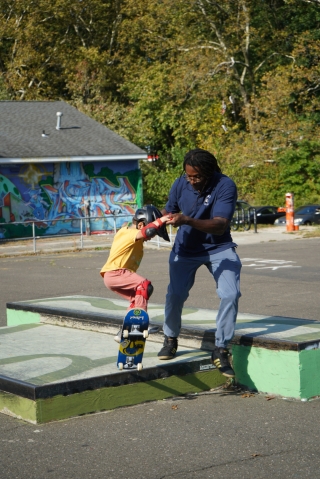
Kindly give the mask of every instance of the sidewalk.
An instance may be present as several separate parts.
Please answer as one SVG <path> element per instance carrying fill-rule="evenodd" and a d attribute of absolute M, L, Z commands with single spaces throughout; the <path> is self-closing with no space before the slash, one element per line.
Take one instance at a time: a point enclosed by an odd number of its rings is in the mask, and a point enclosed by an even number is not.
<path fill-rule="evenodd" d="M 112 234 L 101 234 L 99 235 L 83 236 L 83 243 L 81 249 L 81 240 L 80 236 L 66 236 L 50 238 L 42 237 L 37 237 L 34 245 L 34 240 L 24 240 L 0 241 L 0 257 L 25 255 L 55 252 L 78 251 L 82 249 L 89 250 L 94 250 L 110 248 L 114 235 Z M 301 239 L 305 237 L 306 233 L 313 231 L 318 227 L 310 226 L 306 226 L 300 227 L 300 230 L 295 232 L 287 232 L 285 227 L 281 226 L 259 227 L 258 225 L 257 233 L 252 229 L 248 231 L 232 231 L 233 240 L 239 245 L 252 244 L 279 241 L 287 241 Z M 146 248 L 158 248 L 157 239 L 146 243 Z M 170 244 L 163 242 L 160 248 L 171 248 Z"/>
<path fill-rule="evenodd" d="M 239 231 L 231 232 L 233 239 L 238 245 L 249 244 L 253 244 L 266 242 L 283 241 L 287 241 L 301 239 L 307 237 L 307 234 L 314 231 L 318 229 L 320 236 L 320 231 L 318 227 L 312 226 L 304 226 L 300 227 L 299 231 L 289 232 L 286 231 L 286 227 L 282 226 L 274 226 L 260 227 L 260 229 L 258 224 L 257 233 L 252 229 L 248 231 Z"/>

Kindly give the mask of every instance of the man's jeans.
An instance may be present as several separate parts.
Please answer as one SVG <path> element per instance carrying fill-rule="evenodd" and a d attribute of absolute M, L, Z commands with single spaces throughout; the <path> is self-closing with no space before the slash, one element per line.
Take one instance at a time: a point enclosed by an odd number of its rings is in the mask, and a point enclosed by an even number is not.
<path fill-rule="evenodd" d="M 234 329 L 238 311 L 238 301 L 241 295 L 240 290 L 240 280 L 241 262 L 234 248 L 230 248 L 219 253 L 209 255 L 201 257 L 180 257 L 171 251 L 169 260 L 170 274 L 170 282 L 166 296 L 164 334 L 169 337 L 178 337 L 181 329 L 181 315 L 183 306 L 189 295 L 189 292 L 194 283 L 196 271 L 200 266 L 205 265 L 212 275 L 216 283 L 216 291 L 220 299 L 220 304 L 216 322 L 217 329 L 215 343 L 219 347 L 226 347 L 234 334 Z M 203 292 L 204 295 L 210 295 L 212 291 L 208 290 Z"/>

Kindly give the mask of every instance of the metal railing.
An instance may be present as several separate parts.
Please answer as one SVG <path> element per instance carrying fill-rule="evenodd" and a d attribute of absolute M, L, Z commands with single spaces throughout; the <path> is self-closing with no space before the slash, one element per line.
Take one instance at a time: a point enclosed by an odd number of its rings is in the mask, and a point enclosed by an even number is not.
<path fill-rule="evenodd" d="M 129 221 L 131 221 L 133 215 L 123 214 L 109 214 L 103 217 L 93 216 L 87 216 L 76 218 L 60 218 L 52 220 L 29 220 L 22 222 L 1 223 L 2 229 L 11 227 L 13 225 L 31 226 L 32 234 L 28 236 L 16 238 L 0 238 L 0 244 L 19 241 L 32 240 L 33 246 L 33 253 L 37 253 L 37 241 L 59 238 L 68 238 L 75 237 L 80 239 L 79 245 L 74 245 L 74 248 L 84 249 L 84 239 L 93 236 L 100 236 L 110 235 L 111 237 L 122 227 L 123 223 L 118 218 L 130 218 Z M 236 210 L 231 223 L 231 229 L 236 232 L 240 227 L 245 231 L 250 230 L 252 223 L 254 226 L 254 231 L 257 232 L 257 220 L 255 208 L 250 207 L 247 211 L 242 208 Z M 74 231 L 69 233 L 37 235 L 36 230 L 40 225 L 47 224 L 57 224 L 58 222 L 64 223 L 73 222 L 73 229 L 78 221 L 79 225 L 78 231 Z M 147 243 L 155 245 L 159 248 L 164 247 L 172 247 L 176 234 L 176 228 L 168 224 L 167 229 L 170 242 L 164 241 L 161 237 L 156 236 Z M 94 227 L 94 222 L 105 222 L 109 220 L 113 221 L 112 229 L 100 229 L 95 234 Z"/>
<path fill-rule="evenodd" d="M 119 222 L 118 218 L 130 218 L 130 222 L 133 215 L 123 214 L 109 214 L 108 216 L 102 217 L 98 217 L 88 216 L 76 218 L 61 218 L 53 220 L 29 220 L 22 222 L 1 223 L 1 229 L 8 228 L 14 225 L 23 225 L 24 227 L 31 226 L 32 235 L 16 238 L 0 238 L 0 244 L 3 243 L 32 240 L 33 246 L 33 253 L 37 253 L 37 241 L 58 238 L 68 238 L 75 237 L 80 238 L 80 240 L 78 248 L 83 249 L 84 245 L 84 238 L 87 238 L 91 236 L 108 235 L 112 236 L 122 227 L 123 223 Z M 55 224 L 59 222 L 63 223 L 74 222 L 72 223 L 79 222 L 79 231 L 69 232 L 71 233 L 36 235 L 36 228 L 41 227 L 38 225 L 49 224 Z M 172 246 L 174 241 L 175 236 L 172 225 L 168 225 L 168 234 L 170 242 L 165 241 L 157 235 L 147 243 L 155 244 L 158 248 Z M 113 221 L 112 233 L 110 229 L 104 230 L 99 230 L 96 234 L 94 231 L 94 221 L 98 222 L 110 220 L 111 218 Z"/>
<path fill-rule="evenodd" d="M 237 208 L 235 211 L 233 218 L 231 222 L 231 228 L 233 231 L 237 231 L 240 227 L 241 228 L 245 231 L 249 231 L 251 227 L 252 223 L 254 227 L 254 232 L 257 233 L 257 222 L 256 209 L 253 207 L 249 207 L 249 208 L 245 210 L 244 208 Z"/>

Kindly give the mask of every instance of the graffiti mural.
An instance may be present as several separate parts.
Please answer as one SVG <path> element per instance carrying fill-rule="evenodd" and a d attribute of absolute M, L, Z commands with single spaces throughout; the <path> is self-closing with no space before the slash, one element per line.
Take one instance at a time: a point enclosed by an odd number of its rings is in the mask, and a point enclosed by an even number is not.
<path fill-rule="evenodd" d="M 39 236 L 59 234 L 76 233 L 80 231 L 80 219 L 88 215 L 91 233 L 114 231 L 114 213 L 116 217 L 116 228 L 129 221 L 135 209 L 141 205 L 142 194 L 141 173 L 136 160 L 119 162 L 97 162 L 87 163 L 69 162 L 49 164 L 40 164 L 4 165 L 0 166 L 0 238 L 28 237 L 32 235 L 30 222 L 36 222 L 36 232 Z"/>

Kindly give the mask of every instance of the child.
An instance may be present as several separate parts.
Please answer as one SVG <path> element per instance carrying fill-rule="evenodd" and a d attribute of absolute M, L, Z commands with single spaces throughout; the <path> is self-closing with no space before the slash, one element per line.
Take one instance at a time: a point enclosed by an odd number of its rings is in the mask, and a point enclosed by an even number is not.
<path fill-rule="evenodd" d="M 153 287 L 150 281 L 144 278 L 136 273 L 143 256 L 143 242 L 149 240 L 157 234 L 169 242 L 169 238 L 166 230 L 165 223 L 169 220 L 170 215 L 161 216 L 160 211 L 152 205 L 146 205 L 135 212 L 131 226 L 122 227 L 116 234 L 113 241 L 108 259 L 100 272 L 101 276 L 103 277 L 105 286 L 126 299 L 130 302 L 128 309 L 137 308 L 147 310 L 147 303 L 153 291 Z M 119 330 L 118 334 L 114 339 L 119 343 L 121 335 Z"/>

